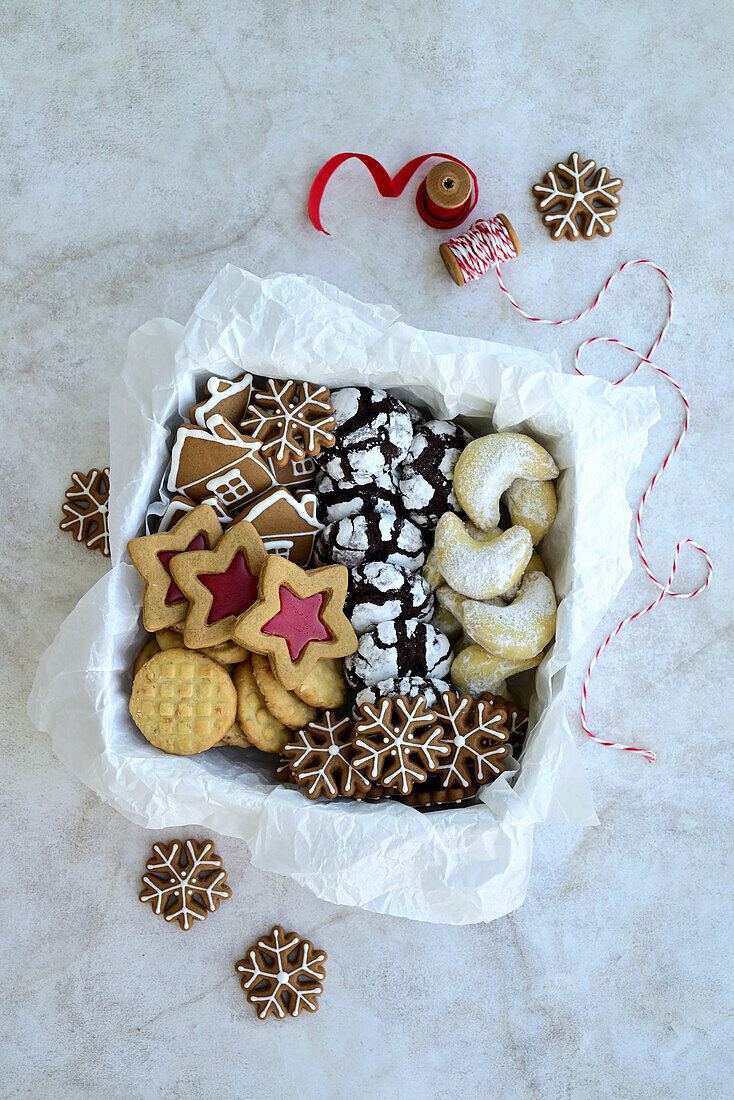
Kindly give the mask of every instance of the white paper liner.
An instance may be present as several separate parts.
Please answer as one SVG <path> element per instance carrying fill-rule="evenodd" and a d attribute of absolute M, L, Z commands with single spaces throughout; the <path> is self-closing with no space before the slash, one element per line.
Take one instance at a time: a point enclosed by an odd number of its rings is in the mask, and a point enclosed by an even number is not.
<path fill-rule="evenodd" d="M 628 542 L 632 514 L 624 492 L 659 415 L 653 388 L 616 388 L 598 379 L 561 374 L 557 357 L 495 343 L 409 328 L 390 307 L 364 304 L 315 278 L 281 274 L 264 280 L 229 265 L 212 282 L 185 329 L 169 320 L 153 320 L 131 335 L 125 368 L 111 394 L 110 463 L 111 571 L 83 597 L 41 659 L 28 707 L 32 721 L 51 736 L 56 754 L 83 781 L 130 820 L 149 828 L 195 825 L 246 840 L 256 866 L 290 876 L 328 901 L 421 920 L 459 924 L 492 920 L 523 904 L 530 870 L 534 824 L 563 821 L 583 825 L 597 822 L 588 786 L 561 698 L 566 666 L 618 592 L 631 569 Z M 503 776 L 481 792 L 481 804 L 425 814 L 397 803 L 311 802 L 298 791 L 271 784 L 272 762 L 255 750 L 220 749 L 189 758 L 166 756 L 143 740 L 128 714 L 132 664 L 143 635 L 140 614 L 142 584 L 123 552 L 128 539 L 140 533 L 148 504 L 155 499 L 168 460 L 169 432 L 187 412 L 209 373 L 233 377 L 242 370 L 340 385 L 361 384 L 383 387 L 446 418 L 464 416 L 476 434 L 489 429 L 528 431 L 551 451 L 560 469 L 558 518 L 542 550 L 559 599 L 556 640 L 537 672 L 530 733 L 519 775 Z"/>

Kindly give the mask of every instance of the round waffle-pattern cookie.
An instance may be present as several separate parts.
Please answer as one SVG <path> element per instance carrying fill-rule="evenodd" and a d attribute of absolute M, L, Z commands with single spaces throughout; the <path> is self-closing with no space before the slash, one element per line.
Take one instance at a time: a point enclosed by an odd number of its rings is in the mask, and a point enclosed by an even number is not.
<path fill-rule="evenodd" d="M 388 513 L 372 513 L 368 515 L 350 516 L 327 526 L 319 533 L 315 546 L 315 559 L 318 564 L 337 563 L 352 569 L 367 561 L 387 562 L 414 571 L 421 568 L 425 559 L 424 542 L 421 530 L 404 517 Z"/>
<path fill-rule="evenodd" d="M 429 622 L 433 614 L 434 598 L 428 584 L 420 574 L 390 563 L 372 561 L 363 563 L 351 571 L 347 596 L 344 609 L 357 635 L 365 633 L 381 622 L 397 619 L 418 619 Z"/>
<path fill-rule="evenodd" d="M 357 485 L 346 482 L 338 482 L 322 471 L 317 476 L 315 485 L 317 496 L 318 517 L 323 524 L 330 524 L 352 515 L 362 515 L 373 512 L 402 514 L 403 510 L 402 498 L 390 473 L 378 476 L 370 485 Z"/>
<path fill-rule="evenodd" d="M 381 681 L 374 685 L 362 688 L 356 695 L 354 706 L 355 714 L 363 703 L 375 704 L 379 698 L 396 698 L 401 695 L 410 698 L 421 694 L 425 699 L 428 707 L 432 707 L 443 693 L 451 690 L 450 684 L 441 679 L 428 679 L 414 675 L 409 675 L 401 678 Z"/>
<path fill-rule="evenodd" d="M 355 484 L 368 485 L 377 477 L 388 472 L 405 459 L 413 436 L 413 427 L 409 413 L 400 401 L 383 390 L 366 387 L 349 387 L 331 394 L 331 399 L 334 410 L 336 442 L 328 452 L 323 451 L 317 460 L 319 467 L 336 480 Z"/>
<path fill-rule="evenodd" d="M 440 515 L 447 511 L 461 511 L 453 489 L 453 471 L 460 454 L 471 438 L 465 430 L 455 423 L 443 420 L 431 420 L 416 429 L 408 454 L 401 468 L 399 486 L 403 497 L 405 509 L 413 522 L 422 527 L 434 526 Z"/>
<path fill-rule="evenodd" d="M 345 672 L 350 683 L 357 688 L 376 684 L 382 681 L 402 678 L 413 675 L 428 679 L 442 679 L 451 667 L 452 653 L 449 641 L 430 624 L 416 619 L 381 623 L 360 637 L 357 651 L 345 659 Z"/>

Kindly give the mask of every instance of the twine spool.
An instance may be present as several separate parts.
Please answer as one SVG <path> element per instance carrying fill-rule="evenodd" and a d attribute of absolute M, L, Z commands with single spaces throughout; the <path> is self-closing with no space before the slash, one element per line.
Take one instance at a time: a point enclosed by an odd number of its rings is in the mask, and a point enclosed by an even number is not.
<path fill-rule="evenodd" d="M 441 244 L 438 249 L 447 270 L 456 284 L 461 287 L 468 281 L 478 278 L 490 269 L 498 269 L 499 265 L 519 255 L 521 250 L 517 234 L 506 215 L 499 214 L 489 219 L 477 219 L 466 233 Z"/>
<path fill-rule="evenodd" d="M 416 196 L 416 206 L 423 221 L 436 228 L 453 228 L 461 224 L 467 217 L 473 207 L 472 198 L 472 176 L 466 167 L 453 161 L 445 161 L 433 167 L 419 187 Z"/>

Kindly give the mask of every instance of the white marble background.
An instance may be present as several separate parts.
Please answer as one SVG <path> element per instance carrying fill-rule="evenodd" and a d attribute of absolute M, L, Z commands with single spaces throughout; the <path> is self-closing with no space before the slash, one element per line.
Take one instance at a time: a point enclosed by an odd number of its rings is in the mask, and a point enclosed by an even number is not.
<path fill-rule="evenodd" d="M 732 371 L 731 5 L 724 0 L 577 2 L 359 3 L 208 0 L 8 0 L 0 15 L 0 219 L 4 396 L 1 722 L 3 1012 L 0 1024 L 0 1095 L 18 1097 L 303 1096 L 567 1098 L 716 1097 L 730 1094 L 732 1069 L 731 928 L 731 445 Z M 392 302 L 412 324 L 559 350 L 567 369 L 580 338 L 609 331 L 641 345 L 656 333 L 666 302 L 651 273 L 635 272 L 578 331 L 539 329 L 515 316 L 488 280 L 459 291 L 448 280 L 435 251 L 439 236 L 418 221 L 410 202 L 382 202 L 358 166 L 345 167 L 329 187 L 323 211 L 332 239 L 314 233 L 304 216 L 308 184 L 323 159 L 343 149 L 371 152 L 394 169 L 416 153 L 440 149 L 469 160 L 482 178 L 481 212 L 507 211 L 520 235 L 524 255 L 505 272 L 511 287 L 532 309 L 554 315 L 578 309 L 621 259 L 648 255 L 668 269 L 677 292 L 677 319 L 659 358 L 692 396 L 692 434 L 649 507 L 647 538 L 655 568 L 666 570 L 676 538 L 690 534 L 710 548 L 718 571 L 711 589 L 695 603 L 669 602 L 624 634 L 600 667 L 589 710 L 599 732 L 656 748 L 658 763 L 583 745 L 600 819 L 597 829 L 549 828 L 538 833 L 531 887 L 523 909 L 486 927 L 431 927 L 326 905 L 293 883 L 252 869 L 243 844 L 220 839 L 235 898 L 185 938 L 135 900 L 151 836 L 126 822 L 64 771 L 24 710 L 37 659 L 77 600 L 106 566 L 56 529 L 68 472 L 107 461 L 107 395 L 133 329 L 155 314 L 183 321 L 214 273 L 228 260 L 262 274 L 277 270 L 315 273 L 368 300 Z M 254 935 L 274 921 L 302 930 L 330 954 L 328 982 L 319 1013 L 298 1021 L 257 1023 L 231 967 Z M 577 148 L 624 177 L 621 212 L 610 240 L 576 245 L 548 241 L 528 189 L 557 160 Z M 639 567 L 579 659 L 567 703 L 573 712 L 583 669 L 594 648 L 617 619 L 655 596 Z M 664 419 L 655 430 L 636 488 L 640 492 L 681 424 L 681 407 L 665 386 L 658 388 Z M 590 354 L 586 366 L 610 378 L 630 362 L 604 349 Z"/>

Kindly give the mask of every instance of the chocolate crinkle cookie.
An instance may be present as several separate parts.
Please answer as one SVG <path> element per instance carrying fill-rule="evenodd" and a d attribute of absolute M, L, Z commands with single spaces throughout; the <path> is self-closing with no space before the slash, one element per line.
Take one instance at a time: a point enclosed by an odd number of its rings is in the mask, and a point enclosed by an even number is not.
<path fill-rule="evenodd" d="M 319 520 L 325 524 L 334 523 L 348 516 L 375 512 L 400 514 L 404 512 L 401 495 L 391 474 L 384 474 L 378 477 L 369 485 L 355 485 L 351 483 L 338 482 L 322 471 L 317 476 L 315 485 Z"/>
<path fill-rule="evenodd" d="M 434 596 L 428 584 L 421 574 L 390 563 L 370 561 L 357 566 L 350 573 L 348 591 L 344 609 L 357 635 L 365 634 L 379 623 L 397 619 L 417 619 L 430 622 L 434 605 Z"/>
<path fill-rule="evenodd" d="M 399 477 L 399 487 L 403 497 L 404 508 L 413 522 L 422 527 L 434 526 L 441 515 L 447 511 L 460 512 L 460 507 L 453 490 L 453 471 L 459 456 L 472 437 L 457 424 L 442 420 L 431 420 L 417 427 L 407 456 L 402 466 Z"/>
<path fill-rule="evenodd" d="M 330 393 L 334 410 L 336 442 L 333 447 L 322 451 L 317 458 L 317 465 L 334 480 L 359 485 L 368 485 L 376 478 L 389 472 L 406 458 L 413 436 L 413 426 L 410 415 L 402 402 L 382 390 L 365 387 L 351 387 Z"/>
<path fill-rule="evenodd" d="M 349 516 L 325 527 L 318 535 L 315 546 L 315 562 L 320 565 L 333 563 L 342 564 L 351 570 L 366 561 L 391 563 L 415 572 L 421 568 L 425 560 L 424 541 L 420 530 L 404 517 L 389 513 L 371 513 L 367 515 Z"/>
<path fill-rule="evenodd" d="M 344 666 L 347 678 L 353 687 L 359 688 L 376 684 L 386 680 L 399 679 L 409 676 L 416 676 L 426 679 L 442 679 L 449 671 L 452 661 L 451 645 L 445 635 L 438 632 L 431 624 L 415 619 L 404 621 L 383 622 L 360 637 L 357 651 L 345 659 Z"/>
<path fill-rule="evenodd" d="M 435 704 L 441 694 L 452 690 L 450 685 L 442 679 L 427 679 L 412 674 L 401 678 L 381 681 L 374 685 L 362 688 L 355 697 L 354 708 L 355 716 L 363 703 L 375 704 L 380 698 L 395 698 L 402 696 L 413 698 L 419 695 L 424 697 L 429 708 Z"/>

